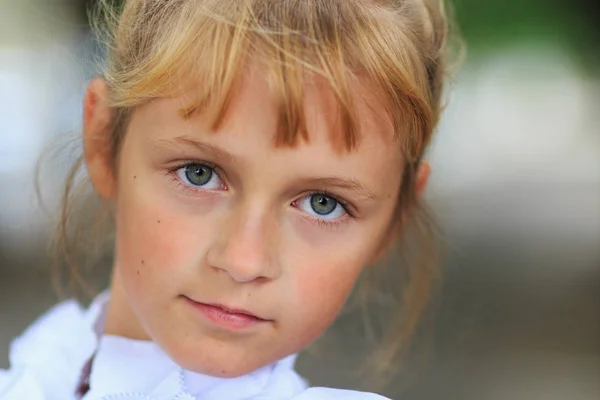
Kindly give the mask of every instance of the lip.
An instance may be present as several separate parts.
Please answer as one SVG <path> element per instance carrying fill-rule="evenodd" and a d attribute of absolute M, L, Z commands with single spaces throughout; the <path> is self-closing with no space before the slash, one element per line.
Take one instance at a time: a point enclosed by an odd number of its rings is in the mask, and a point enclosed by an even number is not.
<path fill-rule="evenodd" d="M 198 302 L 189 298 L 185 297 L 188 303 L 199 312 L 202 316 L 213 324 L 225 329 L 237 331 L 247 329 L 269 322 L 269 320 L 261 318 L 244 309 L 234 308 L 219 304 Z"/>

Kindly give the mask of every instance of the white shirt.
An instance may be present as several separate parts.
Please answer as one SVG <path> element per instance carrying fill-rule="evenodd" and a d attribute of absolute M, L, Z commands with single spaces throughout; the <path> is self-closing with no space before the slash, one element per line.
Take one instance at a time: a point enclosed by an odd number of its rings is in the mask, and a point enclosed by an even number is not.
<path fill-rule="evenodd" d="M 102 335 L 104 316 L 108 295 L 100 295 L 87 311 L 81 309 L 78 303 L 72 300 L 59 304 L 28 328 L 24 334 L 12 343 L 10 351 L 11 370 L 0 370 L 0 400 L 74 400 L 84 366 L 93 357 L 89 381 L 90 389 L 81 400 L 313 400 L 385 400 L 382 396 L 360 392 L 322 388 L 308 388 L 306 383 L 294 370 L 295 354 L 246 375 L 235 378 L 220 378 L 199 374 L 180 368 L 155 344 L 149 341 L 137 341 L 115 336 Z"/>

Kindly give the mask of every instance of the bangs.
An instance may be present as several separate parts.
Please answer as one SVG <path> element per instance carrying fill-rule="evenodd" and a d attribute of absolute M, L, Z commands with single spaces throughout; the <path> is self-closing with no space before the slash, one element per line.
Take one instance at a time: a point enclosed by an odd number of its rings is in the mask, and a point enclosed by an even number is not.
<path fill-rule="evenodd" d="M 392 10 L 363 0 L 332 1 L 326 0 L 300 1 L 274 1 L 258 0 L 234 1 L 211 0 L 200 2 L 168 2 L 170 6 L 161 6 L 159 2 L 140 2 L 145 9 L 125 9 L 118 24 L 131 28 L 133 20 L 145 20 L 145 25 L 133 25 L 135 29 L 116 33 L 121 39 L 110 51 L 134 51 L 133 55 L 118 54 L 110 59 L 131 60 L 131 65 L 118 65 L 108 70 L 123 71 L 121 75 L 106 77 L 113 91 L 112 105 L 117 108 L 134 108 L 152 99 L 189 92 L 190 87 L 197 88 L 193 103 L 182 109 L 182 115 L 187 118 L 202 111 L 212 130 L 219 129 L 237 88 L 251 64 L 257 62 L 263 67 L 278 108 L 277 145 L 294 146 L 301 140 L 309 141 L 304 105 L 307 85 L 325 84 L 335 100 L 342 142 L 348 152 L 359 145 L 361 134 L 353 100 L 361 86 L 359 80 L 366 79 L 380 101 L 370 106 L 377 110 L 383 107 L 392 122 L 395 138 L 401 143 L 409 162 L 416 161 L 429 140 L 435 123 L 427 89 L 427 75 L 417 49 L 410 48 L 409 40 L 391 17 Z M 153 13 L 152 18 L 139 18 L 140 13 Z"/>

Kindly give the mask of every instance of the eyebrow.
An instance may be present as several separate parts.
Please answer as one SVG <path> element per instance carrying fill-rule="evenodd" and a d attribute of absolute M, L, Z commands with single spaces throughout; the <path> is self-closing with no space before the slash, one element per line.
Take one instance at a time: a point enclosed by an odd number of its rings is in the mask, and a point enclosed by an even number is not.
<path fill-rule="evenodd" d="M 377 196 L 371 191 L 365 187 L 357 180 L 353 178 L 331 177 L 326 177 L 324 178 L 312 178 L 302 179 L 302 182 L 308 184 L 315 184 L 319 186 L 326 187 L 334 187 L 340 189 L 344 189 L 349 190 L 355 193 L 355 195 L 365 198 L 373 200 L 377 199 Z"/>
<path fill-rule="evenodd" d="M 226 162 L 231 163 L 236 159 L 230 153 L 223 149 L 203 142 L 197 141 L 186 137 L 181 136 L 169 140 L 165 139 L 161 139 L 156 142 L 156 145 L 161 145 L 171 146 L 175 145 L 180 146 L 193 147 L 200 151 L 204 153 L 208 153 L 213 156 L 216 161 L 221 162 Z"/>
<path fill-rule="evenodd" d="M 299 181 L 305 185 L 315 185 L 323 187 L 334 187 L 339 189 L 343 189 L 351 191 L 357 196 L 368 199 L 373 200 L 377 199 L 377 196 L 363 185 L 356 178 L 330 177 L 311 177 L 307 178 L 303 178 Z M 231 163 L 235 162 L 235 157 L 231 154 L 222 148 L 181 136 L 170 140 L 162 139 L 157 141 L 157 144 L 171 146 L 174 144 L 184 146 L 190 146 L 195 148 L 202 152 L 211 154 L 217 162 L 226 162 Z"/>

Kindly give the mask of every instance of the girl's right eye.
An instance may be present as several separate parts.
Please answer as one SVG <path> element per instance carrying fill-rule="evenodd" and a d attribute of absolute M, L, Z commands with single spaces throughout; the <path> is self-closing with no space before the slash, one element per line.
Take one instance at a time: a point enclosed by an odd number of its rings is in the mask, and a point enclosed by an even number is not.
<path fill-rule="evenodd" d="M 221 179 L 216 171 L 211 167 L 205 164 L 197 163 L 193 163 L 181 167 L 175 171 L 177 176 L 183 184 L 190 187 L 206 189 L 219 189 L 223 187 L 224 183 Z"/>

